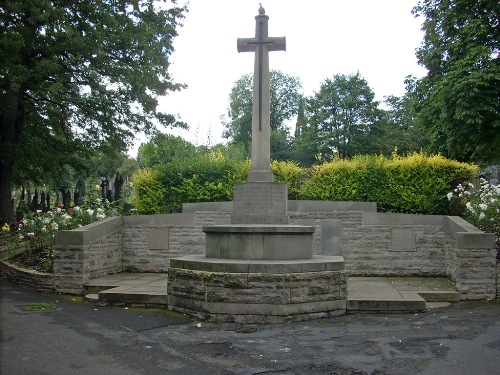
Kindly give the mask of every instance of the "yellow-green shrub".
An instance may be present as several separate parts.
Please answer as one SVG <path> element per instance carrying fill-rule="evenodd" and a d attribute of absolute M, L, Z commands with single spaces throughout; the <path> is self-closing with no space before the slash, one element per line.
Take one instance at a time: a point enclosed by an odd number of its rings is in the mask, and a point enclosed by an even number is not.
<path fill-rule="evenodd" d="M 165 199 L 166 188 L 162 183 L 158 172 L 152 169 L 147 168 L 145 169 L 140 169 L 133 174 L 131 178 L 133 186 L 133 190 L 131 202 L 139 214 L 154 214 L 166 212 Z"/>
<path fill-rule="evenodd" d="M 450 188 L 460 182 L 474 177 L 478 170 L 476 166 L 447 159 L 439 155 L 428 155 L 424 153 L 415 153 L 405 157 L 394 155 L 390 159 L 383 156 L 359 156 L 346 160 L 334 160 L 311 169 L 312 175 L 310 179 L 305 182 L 300 191 L 300 198 L 305 199 L 362 201 L 370 201 L 377 202 L 379 211 L 431 214 L 444 214 L 449 212 L 449 203 L 445 196 Z"/>
<path fill-rule="evenodd" d="M 306 170 L 298 165 L 296 162 L 290 161 L 273 161 L 270 168 L 274 176 L 275 182 L 286 182 L 288 190 L 288 199 L 298 199 L 300 189 L 306 177 Z"/>

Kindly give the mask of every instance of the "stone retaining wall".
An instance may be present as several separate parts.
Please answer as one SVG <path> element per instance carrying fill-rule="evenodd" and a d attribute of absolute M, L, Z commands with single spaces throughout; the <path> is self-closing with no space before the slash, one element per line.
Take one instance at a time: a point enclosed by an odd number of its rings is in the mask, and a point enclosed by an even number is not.
<path fill-rule="evenodd" d="M 375 203 L 347 202 L 287 201 L 291 224 L 315 226 L 316 230 L 313 237 L 314 255 L 344 256 L 347 275 L 355 276 L 445 276 L 455 281 L 463 299 L 493 298 L 500 289 L 495 261 L 494 235 L 486 234 L 459 218 L 441 216 L 377 213 Z M 183 204 L 183 214 L 136 216 L 108 219 L 74 231 L 64 231 L 56 237 L 55 266 L 55 288 L 59 291 L 78 293 L 84 283 L 95 277 L 123 271 L 134 272 L 164 272 L 168 270 L 170 259 L 182 256 L 205 253 L 205 235 L 201 229 L 204 225 L 229 224 L 232 210 L 232 202 Z"/>
<path fill-rule="evenodd" d="M 54 291 L 54 275 L 21 268 L 14 265 L 5 261 L 0 261 L 0 276 L 6 278 L 11 281 L 18 284 L 30 287 L 34 287 L 37 291 L 48 292 Z"/>

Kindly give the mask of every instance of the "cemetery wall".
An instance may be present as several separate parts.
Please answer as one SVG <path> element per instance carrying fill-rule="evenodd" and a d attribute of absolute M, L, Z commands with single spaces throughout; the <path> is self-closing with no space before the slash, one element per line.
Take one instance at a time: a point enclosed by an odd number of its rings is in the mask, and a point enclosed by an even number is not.
<path fill-rule="evenodd" d="M 346 264 L 346 273 L 351 276 L 437 276 L 448 277 L 455 281 L 464 299 L 495 297 L 497 286 L 497 272 L 495 260 L 494 235 L 483 233 L 462 219 L 442 216 L 377 213 L 375 203 L 300 201 L 288 201 L 288 209 L 291 224 L 316 226 L 313 241 L 313 253 L 317 255 L 342 255 Z M 54 285 L 57 291 L 81 292 L 82 285 L 92 278 L 123 271 L 130 272 L 167 272 L 171 258 L 205 252 L 205 236 L 201 226 L 229 223 L 232 210 L 232 202 L 215 203 L 195 203 L 183 205 L 184 214 L 129 216 L 110 219 L 73 231 L 63 231 L 56 240 Z"/>

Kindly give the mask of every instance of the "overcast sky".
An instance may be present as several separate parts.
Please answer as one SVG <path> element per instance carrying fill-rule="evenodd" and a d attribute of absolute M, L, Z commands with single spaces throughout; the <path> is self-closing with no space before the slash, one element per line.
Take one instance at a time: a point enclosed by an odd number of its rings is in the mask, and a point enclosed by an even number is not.
<path fill-rule="evenodd" d="M 286 74 L 299 77 L 303 86 L 303 94 L 309 96 L 318 91 L 322 82 L 336 74 L 354 74 L 358 72 L 366 79 L 379 101 L 390 95 L 400 96 L 404 94 L 404 78 L 410 74 L 420 77 L 425 76 L 426 70 L 417 64 L 415 49 L 422 43 L 421 18 L 416 18 L 410 13 L 418 0 L 265 0 L 262 4 L 269 18 L 269 37 L 286 37 L 286 51 L 270 52 L 270 69 L 279 70 Z M 227 113 L 229 93 L 234 84 L 243 74 L 252 73 L 254 53 L 237 53 L 237 38 L 253 37 L 255 33 L 255 17 L 258 13 L 259 2 L 252 0 L 190 0 L 188 6 L 189 10 L 174 42 L 175 50 L 171 56 L 172 65 L 170 72 L 176 82 L 188 84 L 188 88 L 160 99 L 159 109 L 164 112 L 178 114 L 190 127 L 189 131 L 166 131 L 180 136 L 198 145 L 209 143 L 213 144 L 223 141 L 220 116 Z M 144 138 L 138 138 L 135 146 L 129 153 L 136 157 L 137 148 Z M 184 4 L 183 0 L 178 0 L 178 4 Z"/>

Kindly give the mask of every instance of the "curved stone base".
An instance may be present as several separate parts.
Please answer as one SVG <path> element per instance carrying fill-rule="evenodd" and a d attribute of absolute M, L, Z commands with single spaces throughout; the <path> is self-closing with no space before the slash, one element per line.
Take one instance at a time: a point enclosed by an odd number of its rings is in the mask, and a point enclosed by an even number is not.
<path fill-rule="evenodd" d="M 344 314 L 346 310 L 347 288 L 344 261 L 342 257 L 315 257 L 306 260 L 276 261 L 240 261 L 208 258 L 201 256 L 190 256 L 171 260 L 171 266 L 168 272 L 168 307 L 177 311 L 187 313 L 201 319 L 216 322 L 257 323 L 280 323 L 307 320 Z"/>

